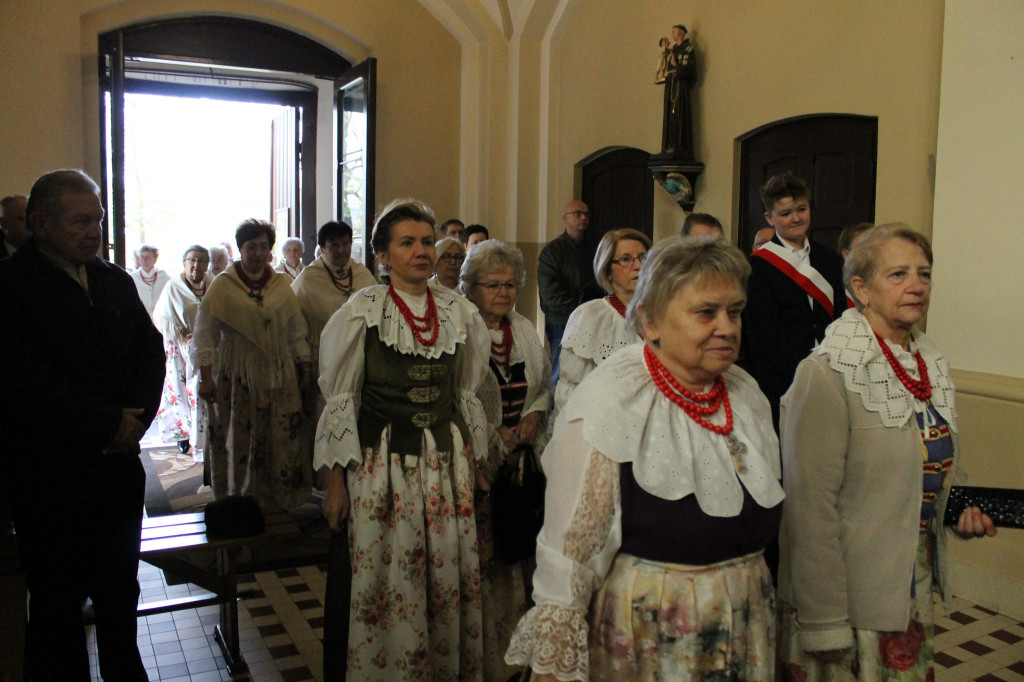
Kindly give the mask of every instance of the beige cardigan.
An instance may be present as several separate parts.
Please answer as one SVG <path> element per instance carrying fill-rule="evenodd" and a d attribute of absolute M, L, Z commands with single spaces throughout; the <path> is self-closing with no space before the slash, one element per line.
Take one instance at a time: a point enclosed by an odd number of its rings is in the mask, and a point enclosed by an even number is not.
<path fill-rule="evenodd" d="M 907 628 L 919 526 L 922 484 L 922 442 L 916 419 L 911 418 L 900 428 L 884 426 L 880 413 L 865 409 L 860 395 L 845 388 L 843 375 L 830 366 L 828 354 L 812 354 L 802 362 L 782 403 L 781 434 L 784 484 L 786 495 L 781 533 L 780 598 L 796 607 L 799 615 L 801 647 L 809 652 L 852 647 L 852 628 L 888 631 Z M 952 470 L 937 503 L 934 529 L 938 538 L 938 552 L 935 558 L 939 587 L 946 595 L 944 574 L 937 570 L 944 565 L 946 532 L 941 523 L 953 474 Z M 954 432 L 954 449 L 959 450 Z"/>

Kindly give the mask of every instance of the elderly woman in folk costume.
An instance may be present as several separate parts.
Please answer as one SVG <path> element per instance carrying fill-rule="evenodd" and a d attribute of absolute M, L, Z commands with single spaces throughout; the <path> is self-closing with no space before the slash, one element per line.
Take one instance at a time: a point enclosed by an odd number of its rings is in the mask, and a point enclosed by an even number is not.
<path fill-rule="evenodd" d="M 376 283 L 371 271 L 363 265 L 351 259 L 353 230 L 347 223 L 331 221 L 326 223 L 318 230 L 317 238 L 321 253 L 318 259 L 302 270 L 291 286 L 300 304 L 308 326 L 313 370 L 311 391 L 307 395 L 305 410 L 312 418 L 308 435 L 311 448 L 315 434 L 315 424 L 324 406 L 323 397 L 316 385 L 319 375 L 319 358 L 321 333 L 331 316 L 348 301 L 353 294 Z"/>
<path fill-rule="evenodd" d="M 547 439 L 546 420 L 552 405 L 551 372 L 549 356 L 532 322 L 514 310 L 518 291 L 525 285 L 526 273 L 522 254 L 517 248 L 499 241 L 487 240 L 476 246 L 461 268 L 461 292 L 477 306 L 490 332 L 490 374 L 481 398 L 489 417 L 494 414 L 496 419 L 491 425 L 489 455 L 480 465 L 477 498 L 477 527 L 481 554 L 484 648 L 484 681 L 505 682 L 516 670 L 504 663 L 503 657 L 516 623 L 526 611 L 534 564 L 533 557 L 507 565 L 496 549 L 490 518 L 491 510 L 490 487 L 500 466 L 513 457 L 540 457 Z"/>
<path fill-rule="evenodd" d="M 319 384 L 327 403 L 318 425 L 314 465 L 329 468 L 324 513 L 332 529 L 339 529 L 349 515 L 348 533 L 353 564 L 350 613 L 325 610 L 325 619 L 349 618 L 348 679 L 416 680 L 479 680 L 481 672 L 480 570 L 473 505 L 475 459 L 487 455 L 487 423 L 476 392 L 487 375 L 488 332 L 475 307 L 460 295 L 427 285 L 434 266 L 434 217 L 430 208 L 419 202 L 401 199 L 387 206 L 376 221 L 371 242 L 388 284 L 362 289 L 330 319 L 322 334 Z"/>
<path fill-rule="evenodd" d="M 932 251 L 928 239 L 904 225 L 894 224 L 870 228 L 851 251 L 844 268 L 844 283 L 855 295 L 856 305 L 827 328 L 823 342 L 798 366 L 793 383 L 782 399 L 781 437 L 786 499 L 780 544 L 780 671 L 783 680 L 886 680 L 916 682 L 934 679 L 933 590 L 949 595 L 947 586 L 945 509 L 952 481 L 957 474 L 957 415 L 948 362 L 930 339 L 916 328 L 927 312 L 932 284 Z M 962 538 L 996 535 L 992 519 L 970 506 L 955 521 L 954 532 Z"/>
<path fill-rule="evenodd" d="M 251 494 L 265 507 L 291 509 L 308 501 L 312 490 L 312 466 L 302 455 L 302 393 L 310 387 L 310 357 L 306 323 L 287 276 L 275 272 L 268 264 L 275 235 L 272 224 L 251 218 L 241 223 L 235 234 L 242 258 L 214 280 L 198 311 L 194 338 L 200 372 L 199 394 L 209 405 L 208 451 L 214 495 Z"/>
<path fill-rule="evenodd" d="M 783 501 L 777 440 L 770 419 L 770 406 L 753 379 L 734 364 L 740 344 L 740 320 L 749 268 L 745 255 L 723 241 L 690 240 L 677 237 L 656 244 L 644 265 L 626 319 L 631 331 L 643 333 L 646 342 L 619 350 L 585 378 L 560 414 L 543 460 L 548 481 L 544 525 L 538 539 L 533 608 L 518 625 L 505 661 L 533 668 L 535 680 L 773 680 L 775 670 L 773 588 L 762 550 L 777 531 Z"/>
<path fill-rule="evenodd" d="M 435 275 L 431 278 L 430 283 L 440 285 L 454 291 L 458 291 L 460 271 L 466 258 L 466 248 L 457 238 L 447 237 L 437 241 L 436 250 Z"/>
<path fill-rule="evenodd" d="M 616 351 L 627 346 L 642 343 L 642 338 L 625 325 L 625 312 L 635 292 L 641 266 L 651 246 L 651 239 L 636 229 L 624 228 L 607 232 L 603 237 L 596 251 L 593 265 L 597 283 L 608 292 L 608 296 L 585 303 L 574 310 L 570 316 L 562 340 L 559 361 L 561 369 L 554 396 L 555 416 L 560 411 L 577 385 L 595 368 Z"/>
<path fill-rule="evenodd" d="M 198 244 L 187 248 L 183 258 L 183 272 L 167 284 L 157 302 L 153 314 L 154 324 L 163 336 L 167 358 L 165 382 L 157 418 L 163 440 L 176 442 L 181 454 L 187 454 L 192 446 L 196 448 L 194 454 L 198 461 L 200 449 L 205 446 L 206 405 L 197 399 L 198 369 L 194 359 L 192 340 L 198 308 L 213 278 L 206 273 L 210 263 L 209 250 Z"/>

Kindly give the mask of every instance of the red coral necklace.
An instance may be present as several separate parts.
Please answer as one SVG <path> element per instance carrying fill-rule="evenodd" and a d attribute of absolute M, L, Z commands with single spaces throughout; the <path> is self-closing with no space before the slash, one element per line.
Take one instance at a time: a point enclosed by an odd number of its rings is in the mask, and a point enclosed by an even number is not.
<path fill-rule="evenodd" d="M 491 356 L 494 361 L 501 366 L 508 367 L 510 363 L 511 351 L 513 343 L 513 339 L 511 327 L 507 318 L 503 318 L 501 322 L 500 327 L 502 334 L 502 341 L 499 343 L 491 342 Z"/>
<path fill-rule="evenodd" d="M 619 299 L 617 295 L 613 293 L 607 296 L 606 298 L 613 308 L 619 313 L 621 317 L 626 318 L 626 305 Z"/>
<path fill-rule="evenodd" d="M 250 290 L 248 296 L 255 301 L 258 306 L 262 307 L 263 303 L 263 296 L 262 291 L 269 282 L 272 276 L 273 272 L 268 266 L 264 266 L 264 270 L 262 275 L 259 280 L 252 280 L 245 272 L 241 262 L 236 262 L 234 266 L 236 274 L 245 286 Z"/>
<path fill-rule="evenodd" d="M 144 284 L 151 286 L 155 285 L 158 277 L 158 273 L 154 268 L 153 275 L 150 277 L 148 279 L 144 272 L 140 268 L 139 273 L 141 278 Z"/>
<path fill-rule="evenodd" d="M 932 391 L 926 364 L 919 351 L 914 351 L 920 378 L 919 380 L 914 380 L 896 358 L 886 341 L 879 335 L 875 334 L 883 353 L 896 376 L 902 384 L 914 397 L 923 402 L 929 401 Z"/>
<path fill-rule="evenodd" d="M 722 376 L 716 377 L 712 389 L 705 393 L 696 393 L 688 389 L 677 381 L 649 347 L 644 346 L 644 355 L 649 373 L 658 389 L 668 398 L 682 409 L 697 424 L 713 433 L 726 436 L 728 448 L 736 470 L 741 473 L 748 471 L 743 457 L 747 452 L 747 446 L 733 434 L 734 426 L 733 415 L 726 385 Z M 710 422 L 707 418 L 723 407 L 725 412 L 725 425 L 717 425 Z"/>
<path fill-rule="evenodd" d="M 192 292 L 196 297 L 199 303 L 205 295 L 207 287 L 207 284 L 205 280 L 202 283 L 201 289 L 197 289 L 193 284 L 191 280 L 186 277 L 189 286 Z"/>
<path fill-rule="evenodd" d="M 439 329 L 439 320 L 434 299 L 429 287 L 427 289 L 427 308 L 425 316 L 421 317 L 414 315 L 409 307 L 396 292 L 392 284 L 389 284 L 388 293 L 412 331 L 413 335 L 420 344 L 426 346 L 433 346 L 438 337 Z M 429 338 L 425 338 L 420 334 L 433 328 Z"/>
<path fill-rule="evenodd" d="M 350 264 L 347 277 L 343 276 L 339 277 L 335 275 L 331 267 L 325 261 L 323 264 L 335 288 L 347 295 L 351 294 L 353 286 L 353 269 Z"/>

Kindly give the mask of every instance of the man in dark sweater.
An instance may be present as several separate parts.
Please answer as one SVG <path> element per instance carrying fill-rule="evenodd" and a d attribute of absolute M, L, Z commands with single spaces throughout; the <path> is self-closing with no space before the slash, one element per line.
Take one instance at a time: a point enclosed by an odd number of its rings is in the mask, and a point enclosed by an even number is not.
<path fill-rule="evenodd" d="M 559 372 L 559 357 L 562 337 L 569 316 L 579 303 L 581 289 L 595 281 L 593 266 L 594 252 L 583 242 L 588 223 L 589 213 L 587 205 L 581 201 L 575 200 L 567 203 L 563 216 L 564 232 L 545 246 L 539 255 L 538 272 L 538 288 L 541 308 L 545 315 L 545 330 L 552 356 L 552 384 L 557 383 Z"/>
<path fill-rule="evenodd" d="M 6 355 L 0 367 L 0 432 L 5 442 L 4 483 L 11 498 L 21 558 L 26 569 L 30 599 L 25 662 L 26 680 L 89 680 L 89 668 L 81 610 L 82 596 L 93 598 L 101 675 L 108 680 L 147 680 L 136 642 L 137 575 L 145 476 L 139 457 L 139 443 L 158 406 L 164 375 L 163 343 L 138 297 L 132 279 L 121 269 L 98 258 L 103 213 L 96 184 L 81 171 L 63 170 L 45 174 L 33 185 L 26 210 L 30 237 L 12 257 L 0 263 L 0 344 Z"/>

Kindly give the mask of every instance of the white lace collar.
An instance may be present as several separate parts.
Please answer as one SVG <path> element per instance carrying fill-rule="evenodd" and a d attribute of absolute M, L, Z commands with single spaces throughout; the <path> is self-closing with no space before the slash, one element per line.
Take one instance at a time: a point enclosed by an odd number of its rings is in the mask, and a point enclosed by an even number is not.
<path fill-rule="evenodd" d="M 424 346 L 415 339 L 411 329 L 388 294 L 388 285 L 374 285 L 355 293 L 346 305 L 350 308 L 353 318 L 364 320 L 367 327 L 376 327 L 382 343 L 402 353 L 435 359 L 445 353 L 454 354 L 457 344 L 466 342 L 467 328 L 475 314 L 479 314 L 473 304 L 441 286 L 432 286 L 430 290 L 433 295 L 438 314 L 440 328 L 437 339 L 433 346 Z M 415 310 L 414 297 L 407 296 L 410 306 Z"/>
<path fill-rule="evenodd" d="M 830 367 L 843 375 L 845 388 L 859 395 L 865 409 L 879 414 L 885 427 L 901 428 L 917 412 L 925 411 L 925 405 L 919 401 L 904 387 L 891 369 L 871 328 L 863 314 L 854 309 L 849 309 L 827 328 L 824 339 L 813 352 L 828 356 Z M 911 347 L 919 351 L 926 364 L 932 389 L 931 404 L 948 423 L 953 432 L 957 431 L 957 414 L 955 406 L 955 390 L 946 360 L 925 334 L 915 329 L 912 333 Z M 912 375 L 916 375 L 917 367 L 914 356 L 897 345 L 890 344 L 895 356 Z"/>
<path fill-rule="evenodd" d="M 748 449 L 741 459 L 747 470 L 737 473 L 726 439 L 698 425 L 656 388 L 649 374 L 643 355 L 643 345 L 633 345 L 617 352 L 586 377 L 573 393 L 559 420 L 584 419 L 583 436 L 591 446 L 616 463 L 632 462 L 634 477 L 644 490 L 663 499 L 676 500 L 693 493 L 705 514 L 718 517 L 737 516 L 742 508 L 744 486 L 759 505 L 769 509 L 783 500 L 784 493 L 780 484 L 781 472 L 778 441 L 772 426 L 770 406 L 750 375 L 734 365 L 724 375 L 734 416 L 734 434 Z M 711 421 L 721 423 L 725 420 L 721 412 Z"/>
<path fill-rule="evenodd" d="M 580 358 L 592 360 L 599 364 L 618 349 L 641 343 L 641 338 L 634 332 L 626 328 L 624 319 L 605 297 L 585 303 L 576 309 L 568 320 L 561 344 L 562 349 L 569 348 Z"/>

